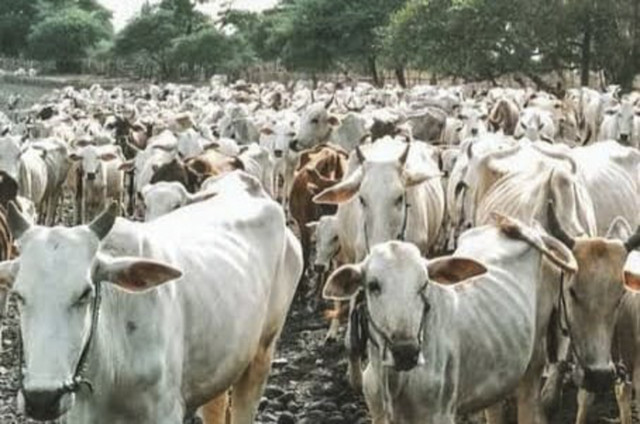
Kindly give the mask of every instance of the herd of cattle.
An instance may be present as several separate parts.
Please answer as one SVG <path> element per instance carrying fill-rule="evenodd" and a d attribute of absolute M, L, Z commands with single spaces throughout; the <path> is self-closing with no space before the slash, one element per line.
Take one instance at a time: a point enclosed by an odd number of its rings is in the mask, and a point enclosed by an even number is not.
<path fill-rule="evenodd" d="M 336 339 L 345 315 L 350 384 L 364 393 L 373 423 L 454 423 L 458 415 L 484 410 L 488 423 L 504 422 L 503 401 L 515 394 L 519 423 L 546 423 L 570 375 L 579 386 L 577 423 L 584 423 L 596 394 L 615 388 L 622 424 L 632 424 L 632 392 L 640 393 L 640 257 L 633 250 L 640 245 L 640 189 L 640 95 L 612 87 L 604 93 L 585 88 L 568 90 L 563 97 L 526 89 L 418 86 L 408 90 L 357 83 L 347 87 L 327 83 L 313 90 L 302 82 L 290 85 L 211 82 L 210 86 L 153 85 L 144 90 L 64 88 L 23 110 L 15 99 L 7 116 L 0 113 L 0 308 L 14 295 L 20 311 L 21 389 L 17 403 L 34 419 L 82 423 L 180 423 L 198 414 L 206 424 L 251 424 L 270 370 L 275 346 L 300 281 L 306 291 L 334 302 L 327 339 Z M 62 198 L 73 198 L 74 227 L 59 226 Z"/>

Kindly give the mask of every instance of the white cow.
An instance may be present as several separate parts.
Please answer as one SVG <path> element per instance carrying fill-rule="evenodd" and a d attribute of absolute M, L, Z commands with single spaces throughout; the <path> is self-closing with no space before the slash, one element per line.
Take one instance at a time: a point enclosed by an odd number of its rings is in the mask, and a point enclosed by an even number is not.
<path fill-rule="evenodd" d="M 195 194 L 190 194 L 181 182 L 166 182 L 162 181 L 153 184 L 149 184 L 143 188 L 141 193 L 145 211 L 144 220 L 151 221 L 156 219 L 173 211 L 185 206 L 205 200 L 216 195 L 216 193 L 202 192 Z"/>
<path fill-rule="evenodd" d="M 363 298 L 358 310 L 368 327 L 369 338 L 368 349 L 370 361 L 364 373 L 364 394 L 374 424 L 407 423 L 426 423 L 453 424 L 458 413 L 469 413 L 488 406 L 510 394 L 517 388 L 524 394 L 532 389 L 524 377 L 536 342 L 536 301 L 540 288 L 539 282 L 543 256 L 564 270 L 574 272 L 577 266 L 570 251 L 559 242 L 543 233 L 501 216 L 498 225 L 473 229 L 462 236 L 460 246 L 453 256 L 429 260 L 424 259 L 416 247 L 408 243 L 390 242 L 376 246 L 362 262 L 341 267 L 331 275 L 324 289 L 324 297 L 342 301 L 362 293 Z M 533 413 L 525 395 L 518 398 L 524 415 Z"/>
<path fill-rule="evenodd" d="M 603 118 L 598 135 L 598 141 L 615 140 L 626 145 L 632 145 L 635 136 L 634 132 L 634 124 L 635 112 L 633 103 L 626 100 L 619 104 L 605 109 Z M 633 147 L 639 147 L 634 145 Z"/>
<path fill-rule="evenodd" d="M 146 224 L 116 218 L 112 207 L 88 226 L 47 228 L 31 226 L 12 206 L 8 221 L 21 249 L 21 258 L 0 264 L 1 282 L 11 286 L 19 301 L 24 355 L 22 393 L 27 414 L 39 420 L 52 420 L 64 416 L 70 424 L 133 422 L 144 424 L 179 424 L 204 404 L 232 389 L 232 424 L 252 424 L 269 371 L 275 343 L 282 328 L 302 270 L 301 247 L 287 227 L 282 209 L 266 195 L 255 179 L 243 173 L 234 173 L 213 199 L 183 208 Z M 224 421 L 224 407 L 218 416 L 208 418 Z"/>
<path fill-rule="evenodd" d="M 108 204 L 109 200 L 114 200 L 120 203 L 123 199 L 124 189 L 124 174 L 119 168 L 124 161 L 124 157 L 119 146 L 111 145 L 99 146 L 87 145 L 70 154 L 70 159 L 80 163 L 79 171 L 82 176 L 82 192 L 75 195 L 80 198 L 76 205 L 80 208 L 81 213 L 76 213 L 82 223 L 86 223 L 95 217 Z"/>
<path fill-rule="evenodd" d="M 556 130 L 552 115 L 551 113 L 544 109 L 533 107 L 527 107 L 520 113 L 519 120 L 514 132 L 514 137 L 519 139 L 525 137 L 531 141 L 537 141 L 542 140 L 550 143 L 554 143 L 554 141 Z"/>

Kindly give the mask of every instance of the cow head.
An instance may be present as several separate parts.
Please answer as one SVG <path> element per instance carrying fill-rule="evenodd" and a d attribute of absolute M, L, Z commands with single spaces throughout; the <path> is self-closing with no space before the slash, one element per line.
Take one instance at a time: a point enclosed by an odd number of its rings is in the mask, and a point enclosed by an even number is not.
<path fill-rule="evenodd" d="M 627 290 L 640 288 L 640 276 L 624 270 L 626 260 L 630 252 L 640 245 L 640 237 L 639 232 L 623 241 L 607 238 L 574 238 L 568 235 L 559 223 L 552 203 L 549 208 L 549 225 L 552 234 L 566 245 L 573 253 L 578 264 L 578 271 L 572 279 L 567 281 L 562 292 L 566 323 L 577 359 L 584 371 L 584 378 L 582 384 L 588 391 L 599 391 L 608 389 L 615 379 L 615 371 L 611 357 L 612 340 L 618 307 Z M 616 219 L 609 231 L 610 235 L 614 233 L 620 221 Z"/>
<path fill-rule="evenodd" d="M 311 222 L 306 224 L 307 228 L 313 232 L 315 240 L 316 252 L 314 263 L 314 267 L 317 273 L 322 274 L 331 268 L 331 262 L 340 249 L 337 218 L 334 216 L 323 216 L 317 221 Z"/>
<path fill-rule="evenodd" d="M 12 202 L 9 208 L 8 219 L 9 226 L 16 239 L 21 252 L 20 258 L 0 264 L 0 283 L 11 288 L 19 304 L 23 352 L 22 396 L 27 415 L 39 420 L 53 420 L 65 414 L 72 406 L 76 393 L 86 381 L 83 369 L 82 353 L 95 354 L 89 347 L 90 341 L 99 338 L 100 325 L 94 312 L 99 303 L 95 301 L 100 282 L 107 282 L 130 292 L 144 291 L 170 280 L 180 278 L 181 272 L 171 266 L 147 259 L 130 257 L 112 258 L 100 252 L 101 241 L 107 236 L 115 222 L 117 205 L 113 204 L 89 225 L 70 228 L 57 227 L 51 228 L 31 225 Z"/>
<path fill-rule="evenodd" d="M 530 107 L 523 110 L 520 115 L 519 120 L 514 132 L 514 137 L 518 139 L 525 137 L 532 141 L 543 140 L 553 144 L 556 131 L 551 114 L 546 110 Z"/>
<path fill-rule="evenodd" d="M 141 193 L 144 205 L 145 215 L 144 221 L 151 221 L 163 215 L 167 214 L 184 206 L 206 200 L 211 197 L 215 196 L 216 192 L 208 192 L 192 194 L 187 191 L 183 184 L 176 182 L 159 182 L 154 184 L 150 184 L 144 187 Z"/>
<path fill-rule="evenodd" d="M 88 145 L 70 153 L 69 158 L 74 161 L 81 162 L 81 168 L 83 173 L 83 177 L 88 181 L 94 181 L 99 176 L 103 175 L 103 163 L 117 159 L 119 156 L 117 151 L 120 147 L 110 146 L 98 146 Z"/>
<path fill-rule="evenodd" d="M 333 101 L 333 97 L 324 103 L 320 102 L 310 105 L 300 119 L 298 125 L 297 136 L 291 141 L 289 146 L 292 151 L 299 151 L 311 148 L 317 145 L 328 141 L 334 128 L 340 125 L 340 121 L 336 116 L 329 113 L 329 108 Z"/>
<path fill-rule="evenodd" d="M 314 198 L 314 202 L 322 204 L 341 204 L 353 199 L 359 211 L 359 215 L 362 219 L 361 236 L 366 248 L 385 241 L 404 238 L 409 213 L 407 199 L 407 190 L 431 179 L 440 177 L 440 172 L 434 173 L 426 169 L 415 169 L 409 170 L 405 165 L 412 145 L 408 143 L 399 158 L 390 160 L 368 161 L 358 147 L 355 152 L 361 164 L 360 168 L 340 183 L 323 191 Z"/>
<path fill-rule="evenodd" d="M 377 346 L 383 365 L 391 367 L 398 371 L 409 371 L 422 363 L 422 343 L 429 343 L 429 335 L 426 323 L 431 305 L 429 298 L 430 281 L 445 278 L 460 281 L 486 272 L 485 266 L 471 259 L 455 258 L 426 262 L 415 245 L 407 243 L 393 241 L 375 246 L 364 260 L 358 264 L 342 266 L 329 277 L 323 291 L 323 296 L 328 299 L 339 300 L 347 300 L 361 292 L 365 294 L 368 323 L 372 345 Z"/>
<path fill-rule="evenodd" d="M 613 137 L 619 142 L 626 145 L 630 145 L 633 136 L 634 120 L 634 105 L 629 101 L 624 101 L 620 104 L 609 108 L 605 110 L 606 119 L 613 119 Z"/>
<path fill-rule="evenodd" d="M 461 125 L 456 128 L 458 131 L 460 140 L 464 140 L 471 137 L 476 137 L 487 132 L 487 115 L 486 111 L 476 107 L 463 106 L 459 108 L 457 119 L 460 121 Z"/>

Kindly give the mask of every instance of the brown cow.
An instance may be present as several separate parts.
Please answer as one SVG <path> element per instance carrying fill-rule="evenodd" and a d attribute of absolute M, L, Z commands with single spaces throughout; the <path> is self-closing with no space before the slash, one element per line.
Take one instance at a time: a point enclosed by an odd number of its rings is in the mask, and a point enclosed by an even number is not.
<path fill-rule="evenodd" d="M 195 178 L 195 186 L 199 187 L 205 179 L 214 176 L 220 176 L 235 170 L 244 170 L 244 164 L 238 157 L 225 155 L 214 150 L 210 149 L 195 157 L 188 159 L 185 163 L 189 171 Z"/>
<path fill-rule="evenodd" d="M 317 220 L 322 216 L 336 213 L 336 205 L 318 205 L 313 202 L 313 197 L 329 187 L 342 180 L 346 167 L 348 155 L 343 149 L 333 145 L 325 144 L 302 152 L 299 159 L 299 166 L 293 181 L 289 205 L 289 209 L 298 226 L 303 252 L 305 271 L 308 263 L 311 241 L 311 231 L 306 224 Z"/>

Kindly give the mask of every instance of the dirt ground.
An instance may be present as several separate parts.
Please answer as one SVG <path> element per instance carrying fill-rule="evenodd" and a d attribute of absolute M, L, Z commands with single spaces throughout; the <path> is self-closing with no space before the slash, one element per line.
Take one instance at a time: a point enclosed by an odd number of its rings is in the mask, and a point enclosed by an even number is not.
<path fill-rule="evenodd" d="M 327 345 L 323 343 L 327 325 L 320 310 L 311 310 L 304 301 L 298 299 L 292 307 L 274 360 L 272 372 L 259 409 L 257 423 L 300 424 L 364 424 L 369 422 L 363 399 L 351 390 L 346 379 L 346 357 L 342 342 Z M 18 424 L 33 423 L 17 411 L 16 396 L 18 385 L 18 355 L 16 347 L 18 336 L 16 307 L 11 303 L 3 330 L 3 343 L 0 355 L 0 424 Z M 49 88 L 0 83 L 0 111 L 6 106 L 6 100 L 11 93 L 21 93 L 24 101 L 19 107 L 26 107 L 48 92 Z M 619 423 L 615 399 L 611 393 L 599 397 L 592 410 L 591 416 L 594 423 Z M 575 416 L 575 388 L 568 387 L 565 392 L 560 413 L 551 419 L 551 424 L 572 424 Z M 480 416 L 461 418 L 461 422 L 478 424 L 484 421 Z M 69 219 L 71 213 L 70 206 L 65 206 L 64 216 Z M 508 422 L 515 423 L 515 418 L 511 412 Z M 309 284 L 305 279 L 302 284 Z"/>

